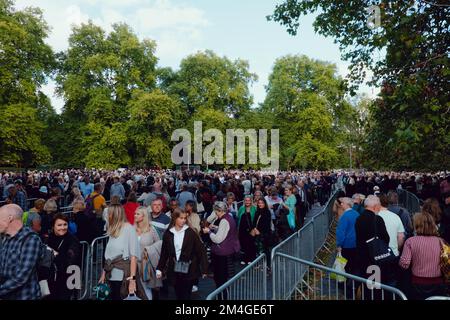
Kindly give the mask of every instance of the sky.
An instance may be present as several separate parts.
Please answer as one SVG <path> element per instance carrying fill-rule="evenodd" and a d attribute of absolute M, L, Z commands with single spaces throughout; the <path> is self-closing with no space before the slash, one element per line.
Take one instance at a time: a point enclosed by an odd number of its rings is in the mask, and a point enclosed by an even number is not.
<path fill-rule="evenodd" d="M 157 45 L 156 55 L 159 59 L 158 66 L 178 69 L 181 60 L 190 54 L 209 49 L 221 56 L 226 56 L 231 59 L 241 59 L 249 61 L 250 71 L 258 75 L 258 81 L 249 88 L 254 98 L 254 105 L 263 102 L 266 94 L 265 88 L 274 63 L 277 58 L 290 54 L 305 54 L 311 58 L 336 63 L 339 74 L 343 76 L 347 74 L 348 63 L 341 60 L 338 45 L 333 43 L 333 39 L 324 37 L 315 33 L 313 27 L 314 15 L 309 15 L 302 18 L 299 32 L 296 37 L 289 35 L 284 27 L 273 21 L 267 21 L 266 16 L 271 14 L 279 1 L 266 0 L 89 0 L 15 0 L 15 6 L 18 10 L 28 6 L 40 7 L 43 11 L 44 18 L 52 29 L 47 42 L 56 51 L 66 50 L 72 26 L 87 22 L 89 19 L 109 32 L 113 23 L 124 22 L 130 26 L 140 39 L 149 38 L 156 41 Z M 50 81 L 42 90 L 49 96 L 57 112 L 61 112 L 64 101 L 54 95 L 55 83 Z M 376 89 L 361 87 L 360 92 L 373 96 L 377 93 Z"/>

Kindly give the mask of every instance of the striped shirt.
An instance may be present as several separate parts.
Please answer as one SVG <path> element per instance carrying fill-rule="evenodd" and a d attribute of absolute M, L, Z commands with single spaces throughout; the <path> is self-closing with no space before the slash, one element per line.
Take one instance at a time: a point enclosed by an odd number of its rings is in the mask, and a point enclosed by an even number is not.
<path fill-rule="evenodd" d="M 433 236 L 415 236 L 406 240 L 399 263 L 402 268 L 407 269 L 411 265 L 412 274 L 417 277 L 430 278 L 436 278 L 441 276 L 441 272 L 439 264 L 440 260 L 441 248 L 440 238 Z"/>
<path fill-rule="evenodd" d="M 161 239 L 164 233 L 167 229 L 171 221 L 171 217 L 170 219 L 166 214 L 162 213 L 161 213 L 156 217 L 154 217 L 152 213 L 150 213 L 151 223 L 155 228 L 159 235 Z"/>

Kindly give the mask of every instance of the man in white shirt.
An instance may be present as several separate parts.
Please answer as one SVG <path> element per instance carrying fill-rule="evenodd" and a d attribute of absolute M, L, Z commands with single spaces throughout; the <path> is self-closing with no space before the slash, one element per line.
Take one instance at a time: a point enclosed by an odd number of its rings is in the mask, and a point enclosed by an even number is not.
<path fill-rule="evenodd" d="M 388 234 L 390 239 L 389 246 L 392 250 L 395 255 L 399 257 L 399 251 L 402 247 L 405 240 L 405 230 L 402 222 L 399 216 L 392 212 L 387 209 L 388 205 L 388 200 L 387 196 L 383 194 L 384 195 L 380 195 L 381 209 L 378 214 L 384 221 L 386 228 Z"/>

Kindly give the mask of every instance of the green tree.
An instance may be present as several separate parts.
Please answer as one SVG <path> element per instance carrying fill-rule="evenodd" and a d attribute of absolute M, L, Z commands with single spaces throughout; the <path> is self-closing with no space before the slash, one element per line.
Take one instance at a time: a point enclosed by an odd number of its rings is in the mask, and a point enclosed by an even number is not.
<path fill-rule="evenodd" d="M 99 27 L 90 22 L 74 28 L 70 37 L 68 50 L 58 55 L 59 67 L 57 81 L 59 94 L 64 97 L 65 101 L 62 117 L 62 126 L 66 132 L 70 132 L 65 143 L 67 149 L 72 151 L 71 156 L 62 161 L 67 164 L 76 163 L 112 167 L 117 164 L 126 165 L 131 164 L 131 159 L 128 153 L 128 144 L 130 140 L 126 133 L 130 115 L 129 105 L 135 91 L 148 92 L 156 88 L 156 65 L 157 59 L 154 54 L 156 46 L 154 42 L 147 39 L 140 41 L 128 26 L 124 24 L 114 24 L 112 32 L 108 35 Z"/>
<path fill-rule="evenodd" d="M 437 170 L 449 167 L 450 117 L 449 63 L 448 46 L 450 42 L 449 21 L 450 7 L 443 2 L 423 1 L 372 1 L 368 0 L 352 1 L 306 0 L 287 0 L 277 6 L 273 14 L 269 18 L 286 26 L 289 33 L 296 34 L 301 16 L 313 12 L 319 12 L 314 24 L 315 30 L 320 34 L 333 37 L 340 46 L 343 58 L 351 62 L 350 78 L 355 86 L 362 82 L 367 71 L 372 71 L 374 76 L 369 84 L 382 86 L 382 90 L 378 100 L 370 106 L 370 123 L 368 129 L 368 141 L 371 146 L 368 150 L 379 168 L 433 170 Z M 372 5 L 378 5 L 381 15 L 381 26 L 370 29 L 367 23 L 371 17 L 367 10 Z"/>
<path fill-rule="evenodd" d="M 52 50 L 45 42 L 49 32 L 49 28 L 43 18 L 41 9 L 35 8 L 29 8 L 19 11 L 14 9 L 12 0 L 0 0 L 0 138 L 0 163 L 5 164 L 27 166 L 39 164 L 50 160 L 49 150 L 42 143 L 45 131 L 46 123 L 40 116 L 43 104 L 49 113 L 53 111 L 45 96 L 40 90 L 55 66 L 55 62 Z"/>
<path fill-rule="evenodd" d="M 48 162 L 51 158 L 48 149 L 42 145 L 41 140 L 42 133 L 45 127 L 38 119 L 36 109 L 24 103 L 20 104 L 15 104 L 4 106 L 0 109 L 0 148 L 1 162 L 5 164 L 12 164 L 26 167 Z"/>
<path fill-rule="evenodd" d="M 48 24 L 44 21 L 41 9 L 30 7 L 20 11 L 16 11 L 13 6 L 13 2 L 8 0 L 0 0 L 0 105 L 19 103 L 28 103 L 34 106 L 37 101 L 37 94 L 40 87 L 46 83 L 46 76 L 50 74 L 54 67 L 54 57 L 50 46 L 45 43 L 49 30 Z"/>
<path fill-rule="evenodd" d="M 141 165 L 157 165 L 163 167 L 172 166 L 171 157 L 170 138 L 172 131 L 180 127 L 181 123 L 178 122 L 181 116 L 181 109 L 179 101 L 171 97 L 160 90 L 156 89 L 151 92 L 139 91 L 135 91 L 132 98 L 129 103 L 130 115 L 127 132 L 132 142 L 131 152 L 136 162 Z"/>
<path fill-rule="evenodd" d="M 374 163 L 369 156 L 368 150 L 372 147 L 367 144 L 367 131 L 369 120 L 369 109 L 373 101 L 365 94 L 354 97 L 350 102 L 352 107 L 344 114 L 345 119 L 343 122 L 341 141 L 337 147 L 341 157 L 339 158 L 338 167 L 349 168 L 351 157 L 351 168 L 374 168 Z"/>
<path fill-rule="evenodd" d="M 343 116 L 350 110 L 350 106 L 344 98 L 345 87 L 341 78 L 337 76 L 336 65 L 313 60 L 305 56 L 287 56 L 277 60 L 269 77 L 269 83 L 267 87 L 267 95 L 262 108 L 263 112 L 274 115 L 273 127 L 280 129 L 280 144 L 281 158 L 280 162 L 289 168 L 293 167 L 323 169 L 333 167 L 336 163 L 338 155 L 334 148 L 342 137 L 342 123 L 347 119 Z"/>
<path fill-rule="evenodd" d="M 178 96 L 189 116 L 194 114 L 200 108 L 215 109 L 223 112 L 230 116 L 238 118 L 243 112 L 249 109 L 252 104 L 252 97 L 249 91 L 249 85 L 258 78 L 256 75 L 250 72 L 248 62 L 239 59 L 232 61 L 225 57 L 220 57 L 211 51 L 207 50 L 190 56 L 182 60 L 179 70 L 172 76 L 166 71 L 164 74 L 165 83 L 168 88 L 169 92 Z"/>
<path fill-rule="evenodd" d="M 84 160 L 86 167 L 92 168 L 115 169 L 122 166 L 127 166 L 131 164 L 131 159 L 128 153 L 127 146 L 128 137 L 127 135 L 126 128 L 122 123 L 116 122 L 106 126 L 102 126 L 95 122 L 89 122 L 86 127 L 90 135 L 85 137 L 84 143 L 86 147 Z"/>

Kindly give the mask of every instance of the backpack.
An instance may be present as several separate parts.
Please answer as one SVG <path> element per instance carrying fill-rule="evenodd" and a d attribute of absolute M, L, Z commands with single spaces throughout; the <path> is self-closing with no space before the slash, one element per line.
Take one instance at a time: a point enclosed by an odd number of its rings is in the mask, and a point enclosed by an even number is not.
<path fill-rule="evenodd" d="M 89 216 L 95 215 L 93 216 L 95 216 L 97 212 L 96 211 L 94 207 L 94 199 L 99 196 L 101 195 L 99 194 L 98 194 L 93 197 L 92 198 L 90 194 L 86 199 L 86 206 L 85 213 Z"/>
<path fill-rule="evenodd" d="M 38 272 L 42 271 L 43 268 L 48 269 L 52 268 L 51 267 L 54 263 L 54 259 L 55 257 L 53 253 L 53 250 L 40 240 L 40 251 L 38 260 L 36 268 Z M 24 243 L 26 238 L 28 238 L 34 234 L 38 235 L 34 232 L 30 232 L 24 239 Z"/>

